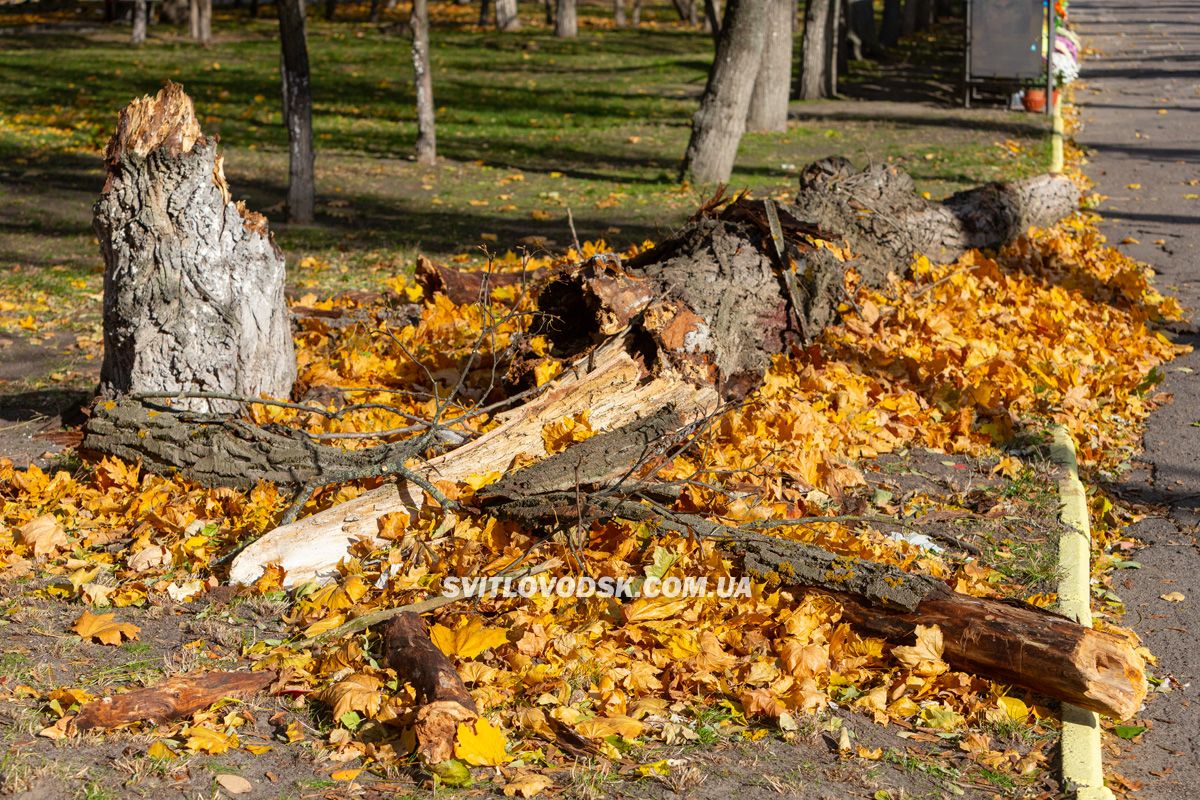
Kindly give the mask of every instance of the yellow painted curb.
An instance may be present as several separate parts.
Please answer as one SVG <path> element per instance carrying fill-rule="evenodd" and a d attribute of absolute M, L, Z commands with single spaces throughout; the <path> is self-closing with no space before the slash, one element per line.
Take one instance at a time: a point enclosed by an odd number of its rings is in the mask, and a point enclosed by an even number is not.
<path fill-rule="evenodd" d="M 1069 432 L 1060 424 L 1052 427 L 1051 460 L 1063 468 L 1065 475 L 1059 482 L 1059 495 L 1062 508 L 1060 518 L 1067 528 L 1059 538 L 1058 557 L 1060 576 L 1058 586 L 1058 611 L 1088 627 L 1092 626 L 1090 607 L 1090 526 L 1085 489 L 1079 477 L 1075 443 Z M 1096 713 L 1064 703 L 1062 709 L 1061 759 L 1063 779 L 1068 787 L 1074 786 L 1077 800 L 1114 800 L 1114 795 L 1104 784 L 1099 717 Z M 1061 118 L 1055 108 L 1056 129 L 1060 129 Z M 1061 159 L 1061 135 L 1059 153 Z"/>
<path fill-rule="evenodd" d="M 1061 111 L 1062 99 L 1061 89 L 1053 100 L 1052 117 L 1052 144 L 1050 173 L 1062 173 L 1064 169 L 1064 124 Z"/>

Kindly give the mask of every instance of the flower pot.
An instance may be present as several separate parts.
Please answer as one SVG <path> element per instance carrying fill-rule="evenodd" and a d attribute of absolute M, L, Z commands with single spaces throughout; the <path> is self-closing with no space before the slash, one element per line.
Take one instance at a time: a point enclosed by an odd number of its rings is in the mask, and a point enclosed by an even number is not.
<path fill-rule="evenodd" d="M 1025 111 L 1033 113 L 1043 113 L 1046 109 L 1046 93 L 1044 88 L 1025 88 L 1022 101 Z M 1053 102 L 1057 102 L 1059 90 L 1055 89 L 1052 96 Z"/>

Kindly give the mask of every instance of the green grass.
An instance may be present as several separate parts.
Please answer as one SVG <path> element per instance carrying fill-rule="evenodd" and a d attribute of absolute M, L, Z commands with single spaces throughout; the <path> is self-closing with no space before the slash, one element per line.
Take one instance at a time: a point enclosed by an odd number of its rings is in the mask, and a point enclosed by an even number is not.
<path fill-rule="evenodd" d="M 410 160 L 416 133 L 408 40 L 399 15 L 377 25 L 366 22 L 364 4 L 347 5 L 332 24 L 315 15 L 309 20 L 318 180 L 318 220 L 312 226 L 288 226 L 281 221 L 288 158 L 279 102 L 277 25 L 268 6 L 258 21 L 232 9 L 218 10 L 213 47 L 203 48 L 187 40 L 181 27 L 154 25 L 144 47 L 131 48 L 125 25 L 60 28 L 0 40 L 0 294 L 17 308 L 0 311 L 0 333 L 24 335 L 17 322 L 31 312 L 38 324 L 92 332 L 98 325 L 101 261 L 90 227 L 91 207 L 105 180 L 101 152 L 120 107 L 171 80 L 182 82 L 193 98 L 205 132 L 220 135 L 233 195 L 267 214 L 288 258 L 292 285 L 324 291 L 353 287 L 372 288 L 411 265 L 417 251 L 436 257 L 539 246 L 562 251 L 569 243 L 568 208 L 582 239 L 602 238 L 618 246 L 664 235 L 680 225 L 714 187 L 679 185 L 675 178 L 714 49 L 709 35 L 669 21 L 670 7 L 655 8 L 659 21 L 634 31 L 597 28 L 611 6 L 586 3 L 579 39 L 557 40 L 530 4 L 521 33 L 503 34 L 463 24 L 475 11 L 437 2 L 433 7 L 432 54 L 440 162 L 429 169 Z M 860 164 L 892 162 L 912 172 L 919 190 L 938 196 L 987 180 L 1018 177 L 1043 169 L 1047 139 L 1041 117 L 910 104 L 828 101 L 794 104 L 786 133 L 745 135 L 730 186 L 786 197 L 805 163 L 838 153 Z M 945 50 L 953 32 L 919 39 L 896 57 L 922 63 L 956 58 Z M 891 65 L 858 64 L 847 79 L 848 92 L 886 80 Z M 4 11 L 0 26 L 27 20 L 16 11 Z"/>

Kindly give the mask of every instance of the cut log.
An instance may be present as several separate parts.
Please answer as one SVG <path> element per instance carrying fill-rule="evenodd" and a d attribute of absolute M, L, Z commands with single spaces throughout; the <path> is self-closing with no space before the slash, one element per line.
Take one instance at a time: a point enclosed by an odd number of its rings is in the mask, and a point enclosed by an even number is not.
<path fill-rule="evenodd" d="M 251 672 L 210 672 L 179 675 L 154 686 L 104 698 L 84 704 L 74 719 L 75 730 L 84 731 L 100 728 L 108 729 L 141 721 L 147 721 L 159 724 L 188 716 L 228 697 L 246 697 L 261 691 L 277 678 L 277 673 L 270 671 Z"/>
<path fill-rule="evenodd" d="M 837 595 L 846 619 L 862 631 L 884 638 L 896 644 L 910 643 L 917 624 L 940 626 L 944 637 L 944 660 L 956 669 L 977 674 L 999 682 L 1014 684 L 1052 698 L 1122 720 L 1134 716 L 1148 693 L 1143 659 L 1126 639 L 1082 626 L 1074 621 L 1034 607 L 963 595 L 948 591 L 930 595 L 911 611 L 886 610 L 850 595 Z"/>
<path fill-rule="evenodd" d="M 119 116 L 118 127 L 105 152 L 109 176 L 94 212 L 94 226 L 105 262 L 104 323 L 105 354 L 101 370 L 101 393 L 110 397 L 132 392 L 175 391 L 208 391 L 253 396 L 288 396 L 297 371 L 284 296 L 284 258 L 268 231 L 266 219 L 231 198 L 215 143 L 202 134 L 190 100 L 179 85 L 170 82 L 155 96 L 133 101 Z M 230 412 L 238 406 L 227 401 L 195 399 L 182 404 L 194 410 Z"/>
<path fill-rule="evenodd" d="M 475 719 L 478 715 L 477 707 L 451 662 L 431 641 L 427 624 L 418 614 L 406 612 L 396 616 L 383 630 L 383 646 L 385 661 L 397 674 L 399 681 L 411 685 L 421 706 L 417 713 L 415 728 L 418 754 L 428 763 L 434 764 L 453 757 L 458 724 Z"/>

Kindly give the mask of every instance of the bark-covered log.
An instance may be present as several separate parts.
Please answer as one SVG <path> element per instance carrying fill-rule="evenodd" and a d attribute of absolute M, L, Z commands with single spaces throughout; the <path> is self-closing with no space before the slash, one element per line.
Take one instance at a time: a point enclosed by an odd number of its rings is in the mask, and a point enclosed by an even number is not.
<path fill-rule="evenodd" d="M 410 684 L 421 707 L 418 711 L 415 727 L 418 754 L 428 763 L 437 763 L 453 757 L 458 724 L 475 719 L 478 714 L 476 706 L 460 677 L 447 657 L 431 642 L 427 625 L 419 615 L 407 611 L 396 616 L 383 630 L 383 650 L 386 663 L 396 672 L 400 682 Z"/>
<path fill-rule="evenodd" d="M 297 373 L 284 293 L 284 259 L 267 228 L 266 218 L 232 200 L 215 142 L 202 135 L 190 100 L 179 85 L 170 83 L 153 98 L 138 99 L 123 110 L 106 153 L 108 179 L 94 210 L 94 226 L 105 262 L 104 323 L 105 354 L 101 372 L 101 392 L 109 397 L 131 392 L 210 391 L 252 396 L 287 396 Z M 196 410 L 229 411 L 238 406 L 222 401 L 192 400 L 184 404 Z"/>
<path fill-rule="evenodd" d="M 100 728 L 112 728 L 146 720 L 158 724 L 188 716 L 227 697 L 246 697 L 264 689 L 278 677 L 273 671 L 241 672 L 224 672 L 219 671 L 175 676 L 151 687 L 106 697 L 83 704 L 73 723 L 76 730 L 85 731 Z"/>
<path fill-rule="evenodd" d="M 947 592 L 929 595 L 912 611 L 884 611 L 851 595 L 838 596 L 846 618 L 860 629 L 898 644 L 910 642 L 917 624 L 940 626 L 945 644 L 944 660 L 954 668 L 1037 691 L 1043 695 L 1122 720 L 1135 715 L 1148 693 L 1143 659 L 1127 640 L 1081 625 L 1069 619 L 1033 607 Z"/>
<path fill-rule="evenodd" d="M 681 169 L 681 175 L 703 183 L 724 182 L 730 177 L 741 138 L 745 130 L 747 114 L 761 57 L 767 22 L 768 0 L 728 0 L 716 53 L 699 109 L 694 115 L 692 131 Z"/>
<path fill-rule="evenodd" d="M 318 481 L 327 484 L 338 476 L 374 469 L 386 475 L 388 465 L 409 454 L 401 447 L 382 446 L 354 451 L 319 445 L 296 431 L 269 429 L 226 416 L 191 412 L 177 413 L 160 403 L 124 398 L 95 404 L 81 449 L 115 455 L 128 461 L 138 461 L 156 473 L 177 469 L 190 479 L 208 487 L 223 486 L 248 489 L 263 480 L 286 486 L 300 486 Z"/>

